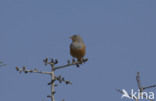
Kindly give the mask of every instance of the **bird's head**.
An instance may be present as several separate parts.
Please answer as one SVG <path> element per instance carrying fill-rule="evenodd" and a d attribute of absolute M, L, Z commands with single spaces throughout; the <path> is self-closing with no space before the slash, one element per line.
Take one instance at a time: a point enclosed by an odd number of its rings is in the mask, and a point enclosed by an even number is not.
<path fill-rule="evenodd" d="M 77 42 L 75 41 L 79 42 L 83 42 L 82 38 L 78 35 L 73 35 L 69 38 L 74 42 Z"/>

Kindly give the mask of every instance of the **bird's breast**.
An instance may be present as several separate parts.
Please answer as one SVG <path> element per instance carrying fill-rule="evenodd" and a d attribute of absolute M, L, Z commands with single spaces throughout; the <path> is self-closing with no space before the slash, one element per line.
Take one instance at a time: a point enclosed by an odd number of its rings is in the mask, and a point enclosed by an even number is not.
<path fill-rule="evenodd" d="M 82 58 L 85 54 L 86 50 L 84 49 L 86 48 L 84 44 L 85 43 L 78 43 L 74 42 L 76 43 L 71 43 L 70 48 L 70 52 L 72 56 L 78 58 Z"/>
<path fill-rule="evenodd" d="M 77 42 L 73 42 L 72 44 L 71 42 L 70 48 L 75 49 L 79 49 L 83 48 L 83 43 Z"/>

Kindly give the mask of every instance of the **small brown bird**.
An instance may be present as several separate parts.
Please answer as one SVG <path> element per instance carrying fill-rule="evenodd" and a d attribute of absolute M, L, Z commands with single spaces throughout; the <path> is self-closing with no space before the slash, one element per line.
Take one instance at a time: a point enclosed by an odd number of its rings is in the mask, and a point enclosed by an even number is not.
<path fill-rule="evenodd" d="M 77 58 L 78 61 L 81 62 L 83 61 L 83 57 L 85 56 L 86 52 L 86 47 L 84 43 L 82 38 L 78 35 L 74 35 L 70 37 L 72 41 L 72 43 L 70 45 L 70 53 L 72 57 Z"/>

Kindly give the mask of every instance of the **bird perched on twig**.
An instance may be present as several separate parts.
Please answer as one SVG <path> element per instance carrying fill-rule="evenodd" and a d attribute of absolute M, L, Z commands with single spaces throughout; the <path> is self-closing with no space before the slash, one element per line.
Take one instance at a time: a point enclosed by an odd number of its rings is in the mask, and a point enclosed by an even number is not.
<path fill-rule="evenodd" d="M 86 52 L 86 47 L 84 43 L 82 38 L 78 35 L 74 35 L 69 38 L 73 41 L 72 42 L 70 45 L 70 53 L 72 57 L 77 58 L 78 62 L 82 63 L 83 61 L 83 57 L 85 56 Z"/>

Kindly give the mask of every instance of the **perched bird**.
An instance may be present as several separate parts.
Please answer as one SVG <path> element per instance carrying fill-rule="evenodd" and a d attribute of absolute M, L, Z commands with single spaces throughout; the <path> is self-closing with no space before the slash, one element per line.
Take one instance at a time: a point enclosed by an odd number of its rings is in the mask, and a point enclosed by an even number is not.
<path fill-rule="evenodd" d="M 82 38 L 78 35 L 74 35 L 69 38 L 73 41 L 72 42 L 70 45 L 70 53 L 72 57 L 77 58 L 78 62 L 81 62 L 82 63 L 84 55 L 85 57 L 86 51 L 86 47 L 84 43 Z"/>

